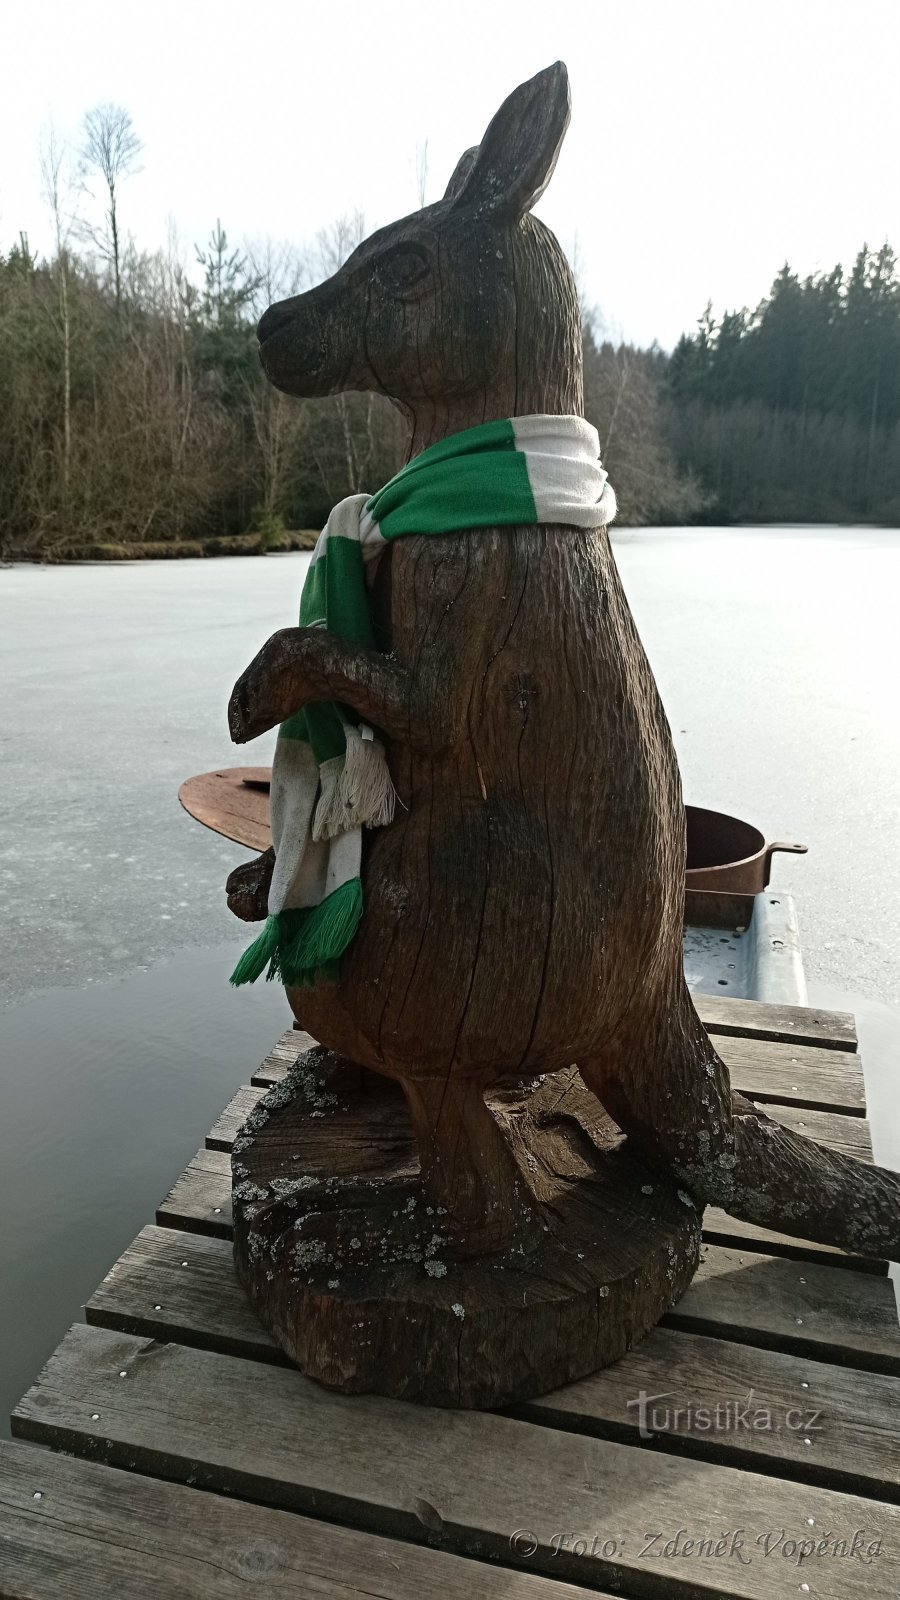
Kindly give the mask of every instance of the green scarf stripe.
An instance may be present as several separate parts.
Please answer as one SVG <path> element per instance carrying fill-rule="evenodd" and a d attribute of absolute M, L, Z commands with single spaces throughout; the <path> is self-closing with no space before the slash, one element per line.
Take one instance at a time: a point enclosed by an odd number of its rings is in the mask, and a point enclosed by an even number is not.
<path fill-rule="evenodd" d="M 301 596 L 299 626 L 325 625 L 342 637 L 367 648 L 374 648 L 375 643 L 364 580 L 362 551 L 360 541 L 333 535 L 323 542 L 321 553 L 311 562 Z M 319 765 L 344 754 L 346 743 L 343 720 L 334 703 L 324 702 L 311 705 L 281 725 L 278 738 L 308 741 Z"/>
<path fill-rule="evenodd" d="M 511 421 L 487 423 L 437 443 L 411 462 L 368 502 L 367 509 L 386 541 L 412 533 L 435 534 L 462 531 L 468 528 L 536 522 L 537 515 L 525 454 L 517 449 Z"/>
<path fill-rule="evenodd" d="M 534 416 L 490 422 L 450 436 L 421 453 L 374 496 L 352 495 L 334 507 L 312 558 L 301 597 L 300 627 L 324 627 L 354 646 L 376 648 L 364 568 L 388 541 L 408 535 L 441 535 L 469 529 L 549 522 L 576 530 L 606 526 L 615 516 L 615 499 L 600 463 L 597 432 L 580 417 Z M 382 745 L 347 707 L 317 702 L 288 719 L 280 728 L 273 769 L 271 812 L 276 860 L 266 925 L 231 975 L 234 984 L 277 978 L 290 987 L 339 979 L 339 959 L 355 936 L 362 913 L 361 827 L 386 825 L 393 817 L 394 793 Z"/>
<path fill-rule="evenodd" d="M 445 534 L 473 528 L 518 524 L 534 524 L 538 519 L 525 456 L 511 450 L 475 459 L 471 464 L 465 459 L 446 461 L 429 477 L 403 485 L 398 482 L 384 490 L 370 509 L 384 538 L 389 541 L 409 534 Z"/>
<path fill-rule="evenodd" d="M 311 562 L 301 597 L 299 621 L 302 627 L 327 622 L 329 628 L 360 643 L 374 644 L 370 614 L 363 579 L 363 558 L 359 540 L 331 534 L 322 544 L 321 553 Z"/>

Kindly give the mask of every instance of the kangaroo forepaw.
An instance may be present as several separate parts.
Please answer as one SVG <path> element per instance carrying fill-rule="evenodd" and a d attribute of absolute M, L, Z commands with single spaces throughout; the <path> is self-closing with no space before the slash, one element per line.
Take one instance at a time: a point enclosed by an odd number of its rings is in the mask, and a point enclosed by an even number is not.
<path fill-rule="evenodd" d="M 228 908 L 238 918 L 250 922 L 264 920 L 267 915 L 267 902 L 275 861 L 275 850 L 270 848 L 261 856 L 234 869 L 226 880 L 226 892 Z"/>

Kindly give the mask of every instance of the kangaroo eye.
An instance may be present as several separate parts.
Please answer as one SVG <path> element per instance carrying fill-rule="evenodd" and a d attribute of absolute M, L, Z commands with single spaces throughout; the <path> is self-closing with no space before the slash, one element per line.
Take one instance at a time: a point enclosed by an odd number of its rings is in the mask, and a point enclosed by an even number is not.
<path fill-rule="evenodd" d="M 401 244 L 385 253 L 378 261 L 376 267 L 377 274 L 388 292 L 402 294 L 430 272 L 430 260 L 426 251 L 420 246 L 413 244 Z"/>

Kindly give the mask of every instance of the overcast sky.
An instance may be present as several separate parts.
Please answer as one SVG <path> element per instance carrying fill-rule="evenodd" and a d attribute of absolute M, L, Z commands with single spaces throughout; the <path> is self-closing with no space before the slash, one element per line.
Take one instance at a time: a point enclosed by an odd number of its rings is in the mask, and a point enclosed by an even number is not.
<path fill-rule="evenodd" d="M 900 242 L 900 0 L 541 0 L 417 0 L 0 0 L 0 250 L 24 230 L 39 249 L 50 245 L 37 156 L 42 129 L 52 117 L 58 133 L 76 143 L 83 111 L 103 100 L 126 106 L 144 145 L 141 171 L 122 189 L 122 219 L 141 247 L 160 245 L 173 222 L 189 254 L 220 216 L 230 236 L 306 241 L 340 214 L 360 207 L 372 228 L 416 208 L 416 149 L 428 140 L 428 200 L 438 198 L 461 151 L 477 141 L 497 105 L 518 82 L 559 57 L 568 63 L 574 114 L 554 179 L 538 210 L 571 255 L 576 245 L 584 291 L 614 333 L 669 347 L 711 298 L 718 309 L 757 303 L 785 258 L 802 273 L 850 260 L 861 243 Z"/>

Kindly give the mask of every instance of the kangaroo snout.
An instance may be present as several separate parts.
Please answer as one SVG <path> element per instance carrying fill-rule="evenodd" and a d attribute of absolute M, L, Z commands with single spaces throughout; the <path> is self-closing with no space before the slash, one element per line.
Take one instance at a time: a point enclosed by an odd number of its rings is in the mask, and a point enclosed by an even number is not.
<path fill-rule="evenodd" d="M 325 372 L 328 344 L 323 321 L 313 291 L 274 304 L 264 314 L 259 323 L 257 333 L 260 344 L 260 358 L 268 378 L 280 390 L 298 396 L 324 395 L 332 391 L 334 374 Z"/>
<path fill-rule="evenodd" d="M 293 318 L 298 303 L 302 304 L 305 296 L 300 295 L 270 305 L 259 321 L 257 329 L 257 336 L 261 346 L 269 337 L 280 331 L 290 323 Z"/>

